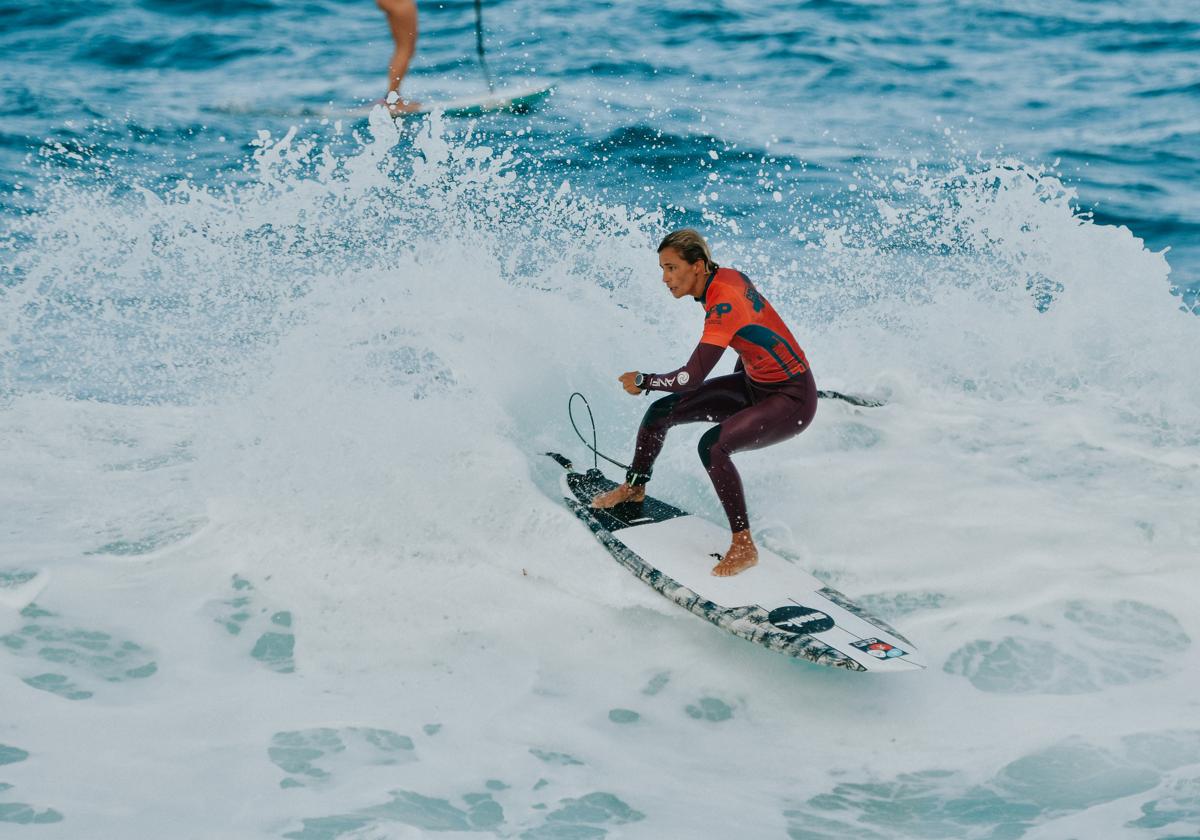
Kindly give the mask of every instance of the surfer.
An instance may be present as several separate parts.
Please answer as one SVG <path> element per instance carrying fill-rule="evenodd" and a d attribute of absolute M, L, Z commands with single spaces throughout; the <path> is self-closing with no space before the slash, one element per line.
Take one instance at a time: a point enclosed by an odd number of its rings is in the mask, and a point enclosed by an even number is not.
<path fill-rule="evenodd" d="M 403 99 L 400 94 L 400 88 L 414 54 L 418 31 L 418 16 L 416 0 L 376 0 L 377 5 L 386 15 L 394 43 L 394 50 L 388 67 L 388 85 L 387 94 L 379 103 L 386 105 L 393 114 L 414 112 L 421 106 L 418 102 Z"/>
<path fill-rule="evenodd" d="M 805 355 L 784 322 L 743 273 L 716 265 L 704 238 L 696 230 L 684 229 L 670 233 L 657 247 L 663 282 L 676 299 L 689 295 L 704 306 L 705 316 L 701 340 L 684 366 L 668 373 L 625 372 L 618 378 L 626 392 L 637 395 L 650 391 L 671 392 L 650 405 L 639 428 L 633 461 L 623 484 L 592 499 L 593 508 L 610 508 L 622 503 L 643 501 L 654 463 L 672 426 L 693 422 L 718 422 L 699 440 L 699 455 L 727 515 L 732 533 L 731 546 L 711 572 L 718 576 L 732 576 L 757 564 L 758 552 L 751 535 L 741 479 L 730 457 L 736 452 L 761 448 L 792 438 L 810 425 L 817 407 L 817 388 Z M 739 357 L 734 374 L 706 379 L 729 345 Z"/>

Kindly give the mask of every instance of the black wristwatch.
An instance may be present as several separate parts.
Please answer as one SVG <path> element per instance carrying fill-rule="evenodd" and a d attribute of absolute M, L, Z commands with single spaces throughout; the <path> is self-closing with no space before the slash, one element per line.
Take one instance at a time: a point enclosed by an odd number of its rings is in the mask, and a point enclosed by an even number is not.
<path fill-rule="evenodd" d="M 645 390 L 644 385 L 645 377 L 643 373 L 638 372 L 635 376 L 634 382 L 635 386 L 640 389 Z"/>

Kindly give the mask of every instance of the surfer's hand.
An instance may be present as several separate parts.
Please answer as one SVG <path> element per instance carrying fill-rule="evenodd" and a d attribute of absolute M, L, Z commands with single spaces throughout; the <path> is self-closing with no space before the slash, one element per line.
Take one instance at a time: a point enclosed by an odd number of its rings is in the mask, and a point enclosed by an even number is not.
<path fill-rule="evenodd" d="M 623 374 L 618 378 L 627 394 L 638 395 L 642 393 L 642 389 L 635 384 L 635 380 L 638 374 L 635 370 Z"/>

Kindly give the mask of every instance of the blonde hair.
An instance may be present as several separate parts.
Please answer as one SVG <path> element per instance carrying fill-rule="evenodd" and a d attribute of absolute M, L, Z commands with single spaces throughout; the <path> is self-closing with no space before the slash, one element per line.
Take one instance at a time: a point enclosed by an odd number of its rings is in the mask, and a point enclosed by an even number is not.
<path fill-rule="evenodd" d="M 657 250 L 660 254 L 665 248 L 673 248 L 679 253 L 685 262 L 693 264 L 701 259 L 705 262 L 707 271 L 711 272 L 716 270 L 719 266 L 713 261 L 708 244 L 701 234 L 694 229 L 684 228 L 673 232 L 667 235 L 658 246 Z"/>

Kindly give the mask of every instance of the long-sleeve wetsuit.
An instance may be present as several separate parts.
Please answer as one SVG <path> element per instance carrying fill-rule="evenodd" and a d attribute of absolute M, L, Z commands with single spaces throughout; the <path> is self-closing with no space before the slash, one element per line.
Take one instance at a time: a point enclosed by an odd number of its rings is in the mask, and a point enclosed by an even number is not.
<path fill-rule="evenodd" d="M 721 267 L 711 274 L 698 301 L 705 307 L 704 329 L 698 345 L 685 365 L 669 373 L 643 375 L 643 390 L 669 391 L 670 395 L 656 400 L 648 409 L 640 426 L 633 462 L 626 478 L 632 486 L 646 483 L 670 427 L 691 422 L 718 422 L 700 439 L 699 454 L 735 533 L 749 528 L 742 483 L 730 457 L 734 452 L 761 448 L 794 437 L 810 425 L 817 407 L 816 384 L 803 351 L 773 308 L 742 273 Z M 705 379 L 730 345 L 739 355 L 737 373 L 709 380 Z"/>

